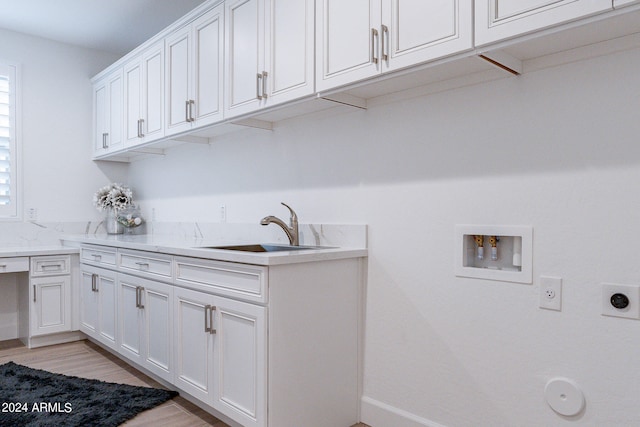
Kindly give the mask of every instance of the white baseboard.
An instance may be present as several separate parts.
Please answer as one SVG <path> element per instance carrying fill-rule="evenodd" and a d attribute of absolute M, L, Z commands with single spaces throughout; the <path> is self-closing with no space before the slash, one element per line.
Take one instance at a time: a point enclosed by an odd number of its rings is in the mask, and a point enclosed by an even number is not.
<path fill-rule="evenodd" d="M 446 427 L 446 426 L 410 413 L 406 411 L 368 397 L 363 395 L 361 409 L 361 422 L 373 427 Z"/>

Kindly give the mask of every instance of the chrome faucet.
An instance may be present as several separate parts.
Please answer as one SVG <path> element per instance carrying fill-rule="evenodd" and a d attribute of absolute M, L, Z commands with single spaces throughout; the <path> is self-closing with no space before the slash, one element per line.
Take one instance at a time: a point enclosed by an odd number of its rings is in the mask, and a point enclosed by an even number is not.
<path fill-rule="evenodd" d="M 286 204 L 282 202 L 281 204 L 288 208 L 290 211 L 290 224 L 288 225 L 280 219 L 274 216 L 269 216 L 265 217 L 261 220 L 260 224 L 264 226 L 268 225 L 271 223 L 277 224 L 279 226 L 283 229 L 287 236 L 291 245 L 295 246 L 299 246 L 299 238 L 298 219 L 296 214 L 294 210 Z"/>

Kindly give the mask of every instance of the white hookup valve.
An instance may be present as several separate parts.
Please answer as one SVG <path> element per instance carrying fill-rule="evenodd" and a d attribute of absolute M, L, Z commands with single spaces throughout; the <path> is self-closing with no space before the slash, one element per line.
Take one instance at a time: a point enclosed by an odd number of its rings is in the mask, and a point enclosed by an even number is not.
<path fill-rule="evenodd" d="M 491 246 L 491 260 L 495 261 L 498 259 L 497 244 L 499 240 L 496 236 L 490 236 L 489 238 L 489 242 Z"/>
<path fill-rule="evenodd" d="M 475 235 L 474 238 L 475 242 L 477 246 L 476 251 L 476 255 L 477 259 L 482 260 L 484 259 L 484 236 L 480 235 Z"/>

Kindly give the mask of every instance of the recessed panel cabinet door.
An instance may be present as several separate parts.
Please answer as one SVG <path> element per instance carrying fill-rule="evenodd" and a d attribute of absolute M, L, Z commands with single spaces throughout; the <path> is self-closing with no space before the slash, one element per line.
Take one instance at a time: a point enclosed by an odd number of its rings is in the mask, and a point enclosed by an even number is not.
<path fill-rule="evenodd" d="M 612 0 L 482 0 L 475 2 L 475 42 L 477 46 L 539 30 L 601 12 L 612 9 Z"/>
<path fill-rule="evenodd" d="M 212 404 L 213 358 L 213 345 L 214 335 L 207 329 L 211 322 L 209 309 L 212 305 L 212 296 L 204 293 L 176 287 L 174 295 L 174 336 L 175 360 L 174 384 L 206 403 Z"/>
<path fill-rule="evenodd" d="M 53 276 L 49 277 L 32 278 L 31 281 L 33 295 L 31 295 L 32 306 L 30 324 L 32 336 L 62 332 L 71 330 L 71 285 L 70 276 Z"/>
<path fill-rule="evenodd" d="M 380 35 L 379 31 L 381 10 L 380 0 L 316 0 L 316 90 L 320 91 L 346 84 L 375 75 L 380 72 L 379 61 Z"/>
<path fill-rule="evenodd" d="M 267 6 L 265 26 L 266 39 L 265 50 L 265 70 L 269 73 L 266 77 L 267 98 L 266 103 L 271 105 L 299 98 L 314 93 L 315 36 L 314 31 L 314 19 L 315 13 L 313 0 L 267 0 Z"/>
<path fill-rule="evenodd" d="M 117 299 L 116 294 L 117 290 L 116 285 L 115 272 L 113 276 L 102 275 L 98 276 L 97 292 L 99 296 L 98 299 L 98 338 L 101 342 L 117 351 L 117 345 L 116 341 L 117 333 L 117 326 L 116 322 L 117 316 Z"/>
<path fill-rule="evenodd" d="M 140 132 L 140 122 L 142 115 L 141 100 L 142 102 L 142 67 L 139 57 L 125 65 L 124 71 L 125 99 L 124 106 L 125 110 L 124 114 L 125 118 L 125 141 L 128 147 L 135 145 L 139 142 Z"/>
<path fill-rule="evenodd" d="M 229 113 L 228 116 L 239 115 L 259 108 L 262 99 L 264 63 L 263 54 L 264 14 L 264 5 L 263 0 L 234 0 L 225 2 L 225 47 L 227 73 L 225 74 L 226 84 L 226 109 Z"/>
<path fill-rule="evenodd" d="M 95 290 L 95 285 L 97 278 L 93 269 L 83 266 L 81 273 L 81 293 L 80 330 L 91 337 L 96 338 L 98 334 L 97 330 L 98 326 L 98 294 Z"/>
<path fill-rule="evenodd" d="M 213 123 L 222 119 L 223 115 L 223 85 L 224 33 L 224 7 L 220 5 L 193 23 L 194 61 L 194 97 L 195 101 L 193 117 L 197 126 Z"/>
<path fill-rule="evenodd" d="M 173 134 L 188 130 L 191 128 L 189 113 L 191 61 L 190 57 L 191 31 L 191 27 L 187 27 L 174 34 L 166 40 L 166 61 L 167 65 L 166 74 L 166 87 L 167 105 L 166 118 L 167 134 Z"/>
<path fill-rule="evenodd" d="M 142 58 L 142 70 L 143 74 L 142 87 L 142 107 L 143 113 L 140 128 L 142 142 L 148 142 L 164 136 L 164 47 L 162 43 L 159 43 L 145 51 Z"/>
<path fill-rule="evenodd" d="M 166 284 L 144 281 L 144 287 L 141 293 L 141 308 L 144 313 L 144 326 L 143 335 L 146 339 L 144 366 L 151 371 L 167 381 L 172 381 L 172 351 L 173 303 L 172 299 L 173 287 Z"/>
<path fill-rule="evenodd" d="M 380 32 L 382 72 L 395 70 L 467 50 L 473 48 L 472 35 L 473 11 L 471 2 L 464 0 L 384 0 L 382 4 L 382 25 Z"/>
<path fill-rule="evenodd" d="M 142 363 L 143 353 L 142 323 L 144 319 L 142 311 L 138 308 L 138 285 L 125 278 L 118 280 L 118 306 L 119 340 L 118 351 L 134 361 L 138 363 Z"/>
<path fill-rule="evenodd" d="M 214 390 L 214 408 L 227 415 L 247 427 L 265 425 L 266 407 L 266 308 L 255 305 L 218 297 L 215 302 L 215 321 L 213 326 L 216 330 L 215 357 L 216 386 Z"/>

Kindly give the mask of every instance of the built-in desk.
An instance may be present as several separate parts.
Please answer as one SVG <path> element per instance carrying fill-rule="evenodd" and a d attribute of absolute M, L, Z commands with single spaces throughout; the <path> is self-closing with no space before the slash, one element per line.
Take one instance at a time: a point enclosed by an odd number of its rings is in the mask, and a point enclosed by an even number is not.
<path fill-rule="evenodd" d="M 60 246 L 43 246 L 23 248 L 0 248 L 0 316 L 2 320 L 0 327 L 0 340 L 19 339 L 30 348 L 76 340 L 82 337 L 74 320 L 74 299 L 73 289 L 77 281 L 78 249 Z"/>

